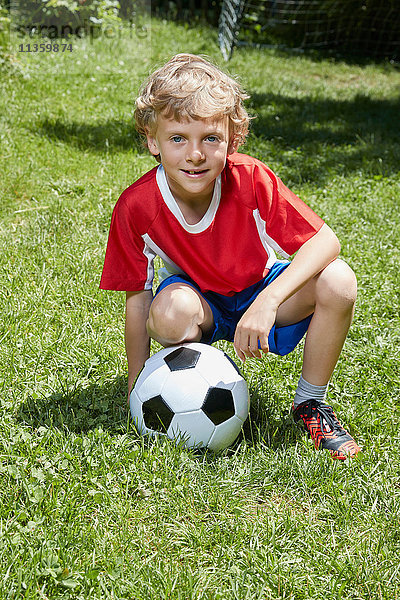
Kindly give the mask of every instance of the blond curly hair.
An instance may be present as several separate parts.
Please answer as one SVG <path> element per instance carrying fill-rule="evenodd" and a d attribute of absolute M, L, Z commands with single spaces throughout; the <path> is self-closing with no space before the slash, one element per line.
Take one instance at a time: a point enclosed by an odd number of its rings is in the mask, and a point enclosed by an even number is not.
<path fill-rule="evenodd" d="M 167 118 L 173 118 L 178 121 L 190 119 L 222 118 L 227 115 L 229 121 L 230 143 L 236 148 L 244 142 L 249 130 L 250 117 L 245 108 L 243 103 L 245 99 L 249 98 L 237 81 L 223 72 L 204 57 L 191 54 L 177 54 L 165 64 L 153 72 L 141 88 L 136 103 L 134 115 L 137 132 L 144 136 L 148 133 L 155 133 L 157 126 L 157 117 L 161 114 Z"/>

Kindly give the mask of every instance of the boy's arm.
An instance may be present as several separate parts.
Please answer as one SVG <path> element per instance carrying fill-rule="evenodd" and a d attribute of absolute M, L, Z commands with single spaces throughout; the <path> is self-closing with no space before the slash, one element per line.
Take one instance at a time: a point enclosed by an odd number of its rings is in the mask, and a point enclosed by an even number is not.
<path fill-rule="evenodd" d="M 250 356 L 260 357 L 261 355 L 258 349 L 258 340 L 260 341 L 261 351 L 268 352 L 268 335 L 275 321 L 279 306 L 307 283 L 311 279 L 329 264 L 336 259 L 340 251 L 340 245 L 338 239 L 332 230 L 325 223 L 315 235 L 302 245 L 286 270 L 266 288 L 257 297 L 239 321 L 235 332 L 234 347 L 239 358 L 243 361 Z"/>
<path fill-rule="evenodd" d="M 152 292 L 148 290 L 137 292 L 126 292 L 126 299 L 125 341 L 125 346 L 128 362 L 128 398 L 136 377 L 150 353 L 150 339 L 147 333 L 146 324 L 152 299 Z"/>

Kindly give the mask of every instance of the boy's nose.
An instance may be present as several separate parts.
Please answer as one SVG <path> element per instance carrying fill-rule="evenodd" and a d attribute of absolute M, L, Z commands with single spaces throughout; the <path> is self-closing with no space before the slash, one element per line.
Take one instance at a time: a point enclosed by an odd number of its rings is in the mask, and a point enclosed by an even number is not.
<path fill-rule="evenodd" d="M 189 152 L 188 155 L 187 159 L 191 162 L 197 163 L 201 162 L 205 160 L 205 158 L 204 154 L 200 148 L 196 147 L 192 147 Z"/>

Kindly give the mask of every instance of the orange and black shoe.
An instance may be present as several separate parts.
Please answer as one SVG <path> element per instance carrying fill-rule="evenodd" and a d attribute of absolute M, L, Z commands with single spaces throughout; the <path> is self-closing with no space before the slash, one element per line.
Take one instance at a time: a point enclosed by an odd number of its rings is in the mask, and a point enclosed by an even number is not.
<path fill-rule="evenodd" d="M 331 407 L 316 400 L 310 400 L 302 403 L 296 407 L 292 408 L 294 420 L 297 422 L 301 420 L 305 429 L 311 437 L 314 443 L 316 449 L 326 449 L 330 451 L 333 459 L 344 460 L 348 457 L 354 457 L 361 450 L 354 440 L 341 425 Z"/>

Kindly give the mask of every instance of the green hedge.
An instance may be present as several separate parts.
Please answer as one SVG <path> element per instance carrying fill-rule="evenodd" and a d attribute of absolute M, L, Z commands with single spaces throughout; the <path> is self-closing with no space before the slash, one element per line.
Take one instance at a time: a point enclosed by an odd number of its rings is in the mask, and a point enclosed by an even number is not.
<path fill-rule="evenodd" d="M 28 29 L 35 29 L 49 32 L 51 37 L 71 32 L 82 32 L 111 23 L 114 24 L 124 19 L 136 21 L 137 14 L 141 14 L 145 11 L 150 12 L 154 16 L 171 20 L 193 23 L 200 20 L 216 26 L 218 21 L 222 0 L 178 0 L 174 1 L 150 0 L 16 0 L 14 13 L 20 27 Z"/>
<path fill-rule="evenodd" d="M 39 33 L 46 34 L 50 37 L 68 37 L 75 34 L 81 35 L 110 23 L 117 23 L 121 22 L 119 0 L 43 0 L 39 2 L 32 0 L 18 0 L 14 14 L 19 30 L 35 31 Z"/>
<path fill-rule="evenodd" d="M 8 9 L 7 9 L 3 3 L 0 3 L 0 66 L 3 66 L 7 60 L 8 54 L 8 44 L 10 24 L 11 21 Z"/>

